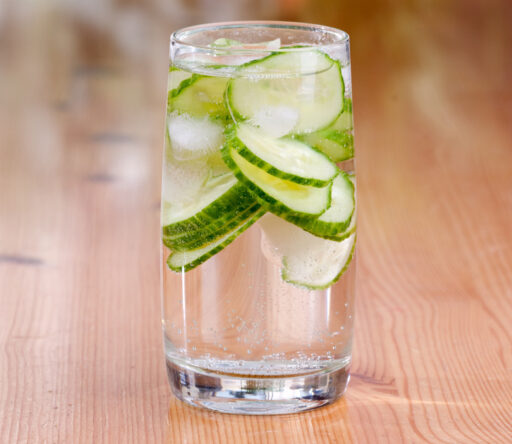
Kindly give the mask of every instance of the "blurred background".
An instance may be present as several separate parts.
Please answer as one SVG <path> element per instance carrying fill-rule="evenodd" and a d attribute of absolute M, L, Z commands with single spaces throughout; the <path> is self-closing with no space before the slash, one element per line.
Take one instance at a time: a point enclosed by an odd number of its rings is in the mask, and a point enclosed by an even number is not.
<path fill-rule="evenodd" d="M 451 126 L 453 139 L 471 119 L 478 125 L 482 114 L 501 112 L 510 107 L 512 5 L 505 0 L 410 0 L 406 1 L 356 0 L 78 0 L 14 1 L 0 2 L 0 130 L 4 187 L 20 186 L 21 177 L 8 165 L 28 171 L 32 168 L 49 178 L 64 167 L 72 175 L 87 171 L 91 180 L 104 181 L 122 179 L 158 187 L 158 167 L 163 120 L 169 34 L 180 27 L 204 22 L 249 19 L 268 19 L 304 21 L 342 28 L 351 35 L 356 135 L 361 160 L 372 150 L 377 150 L 378 137 L 370 128 L 389 123 L 388 129 L 400 130 L 402 123 L 397 119 L 403 111 L 409 118 L 423 119 L 444 130 Z M 84 151 L 77 147 L 85 144 L 114 146 L 110 153 L 100 150 Z M 476 112 L 472 116 L 462 115 L 456 108 L 459 99 Z M 482 95 L 492 99 L 492 109 L 479 102 Z M 363 161 L 360 172 L 370 174 L 371 166 Z M 19 210 L 31 211 L 30 203 L 20 204 Z M 400 139 L 399 135 L 387 130 L 385 137 Z"/>
<path fill-rule="evenodd" d="M 122 162 L 97 174 L 124 176 L 134 179 L 152 170 L 153 153 L 160 148 L 151 141 L 162 132 L 169 33 L 183 26 L 214 21 L 249 19 L 269 19 L 303 21 L 339 27 L 351 34 L 356 122 L 359 147 L 363 152 L 368 149 L 365 133 L 357 130 L 365 122 L 365 106 L 378 107 L 407 98 L 412 111 L 420 118 L 430 119 L 444 113 L 448 119 L 439 119 L 440 124 L 457 126 L 458 114 L 441 102 L 444 90 L 453 95 L 471 90 L 476 94 L 487 88 L 499 107 L 511 77 L 510 25 L 512 17 L 510 1 L 413 0 L 396 2 L 387 0 L 145 0 L 84 0 L 4 1 L 0 5 L 0 89 L 2 150 L 13 149 L 26 151 L 28 162 L 39 161 L 57 164 L 75 144 L 92 140 L 99 143 L 144 143 L 149 149 L 130 153 Z"/>
<path fill-rule="evenodd" d="M 4 1 L 0 5 L 0 185 L 3 190 L 0 211 L 5 214 L 26 214 L 41 211 L 49 205 L 57 212 L 65 207 L 67 197 L 57 182 L 66 176 L 66 183 L 115 182 L 136 193 L 147 191 L 148 208 L 154 209 L 158 202 L 169 35 L 181 27 L 204 22 L 249 19 L 269 19 L 303 21 L 339 27 L 351 35 L 355 125 L 358 167 L 363 193 L 368 180 L 385 181 L 393 187 L 400 186 L 400 168 L 393 176 L 383 173 L 397 157 L 416 166 L 423 164 L 422 183 L 431 180 L 428 167 L 431 162 L 462 155 L 457 161 L 464 165 L 464 153 L 508 140 L 500 123 L 511 120 L 510 80 L 512 76 L 512 3 L 505 0 L 412 0 L 404 1 L 374 0 L 81 0 Z M 0 219 L 0 239 L 4 254 L 26 248 L 37 250 L 54 231 L 51 225 L 37 235 L 11 236 L 18 226 L 18 217 L 11 216 Z M 379 146 L 384 144 L 394 146 L 385 156 Z M 398 200 L 406 199 L 410 187 L 405 187 Z M 37 196 L 30 189 L 41 190 Z M 482 125 L 483 116 L 490 122 Z"/>

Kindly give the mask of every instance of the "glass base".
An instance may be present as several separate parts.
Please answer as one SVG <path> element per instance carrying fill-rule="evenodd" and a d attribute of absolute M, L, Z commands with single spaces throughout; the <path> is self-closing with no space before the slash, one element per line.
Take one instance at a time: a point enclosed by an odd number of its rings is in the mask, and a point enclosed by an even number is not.
<path fill-rule="evenodd" d="M 207 371 L 196 367 L 186 366 L 167 360 L 167 371 L 172 391 L 177 398 L 191 405 L 224 413 L 258 415 L 286 414 L 301 412 L 317 408 L 332 403 L 344 394 L 349 380 L 348 366 L 329 371 L 323 371 L 313 374 L 288 376 L 284 377 L 244 376 Z"/>

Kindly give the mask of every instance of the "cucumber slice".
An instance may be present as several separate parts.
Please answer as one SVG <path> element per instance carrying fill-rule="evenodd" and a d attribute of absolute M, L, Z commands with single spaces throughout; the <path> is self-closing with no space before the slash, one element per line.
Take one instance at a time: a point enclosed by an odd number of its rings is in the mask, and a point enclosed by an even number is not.
<path fill-rule="evenodd" d="M 288 220 L 309 232 L 319 237 L 334 236 L 345 231 L 349 225 L 355 208 L 354 186 L 346 172 L 340 170 L 333 182 L 331 193 L 331 205 L 323 214 L 316 218 L 289 218 Z"/>
<path fill-rule="evenodd" d="M 347 160 L 353 157 L 354 153 L 353 142 L 353 136 L 348 132 L 338 130 L 329 128 L 330 129 L 323 130 L 305 135 L 301 137 L 304 142 L 322 152 L 334 162 L 338 162 Z"/>
<path fill-rule="evenodd" d="M 352 108 L 352 102 L 350 98 L 344 98 L 344 110 L 332 125 L 325 129 L 299 136 L 299 139 L 316 148 L 328 156 L 333 162 L 339 162 L 347 160 L 353 157 L 354 153 L 354 148 L 352 131 L 353 127 Z"/>
<path fill-rule="evenodd" d="M 226 95 L 229 108 L 235 120 L 253 119 L 260 114 L 264 114 L 276 107 L 290 108 L 298 112 L 297 120 L 290 132 L 297 133 L 307 133 L 326 127 L 336 120 L 343 109 L 344 84 L 339 63 L 320 51 L 276 53 L 264 58 L 240 66 L 237 73 L 240 77 L 231 80 L 228 85 Z"/>
<path fill-rule="evenodd" d="M 290 139 L 278 139 L 268 136 L 261 130 L 244 123 L 229 128 L 226 134 L 227 141 L 244 159 L 273 176 L 300 184 L 318 187 L 324 187 L 339 173 L 336 165 L 323 154 L 298 140 Z"/>
<path fill-rule="evenodd" d="M 322 238 L 334 241 L 339 242 L 343 241 L 351 235 L 356 232 L 356 216 L 355 211 L 350 221 L 350 223 L 348 227 L 343 231 L 334 235 L 327 235 L 321 236 Z"/>
<path fill-rule="evenodd" d="M 270 211 L 285 218 L 290 217 L 294 218 L 321 214 L 329 208 L 331 200 L 331 190 L 332 182 L 321 188 L 302 185 L 273 176 L 249 162 L 227 143 L 222 149 L 223 158 L 228 167 L 233 171 L 238 180 L 246 186 L 260 204 Z"/>
<path fill-rule="evenodd" d="M 165 245 L 174 251 L 189 251 L 201 248 L 215 241 L 240 225 L 249 217 L 259 211 L 261 207 L 258 203 L 253 203 L 247 208 L 240 208 L 238 212 L 234 213 L 231 218 L 227 217 L 223 217 L 215 223 L 208 225 L 203 229 L 187 232 L 179 236 L 171 237 L 163 236 L 162 240 Z M 221 221 L 225 222 L 221 225 Z"/>
<path fill-rule="evenodd" d="M 319 238 L 303 230 L 296 226 L 273 215 L 267 214 L 258 223 L 263 232 L 262 247 L 266 253 L 273 256 L 266 256 L 270 260 L 276 258 L 281 265 L 281 276 L 284 281 L 298 286 L 310 289 L 322 289 L 327 288 L 338 280 L 349 264 L 353 253 L 355 234 L 342 242 L 336 242 Z"/>
<path fill-rule="evenodd" d="M 352 99 L 345 97 L 344 100 L 344 107 L 343 112 L 329 128 L 335 130 L 343 132 L 348 131 L 353 129 Z"/>
<path fill-rule="evenodd" d="M 242 184 L 238 184 L 220 197 L 221 201 L 214 204 L 222 203 L 225 207 L 225 211 L 215 216 L 211 215 L 206 216 L 202 214 L 200 223 L 181 224 L 181 226 L 175 227 L 164 226 L 162 229 L 162 238 L 166 240 L 186 243 L 202 235 L 212 234 L 218 232 L 225 225 L 253 206 L 258 205 L 255 199 L 249 191 Z"/>
<path fill-rule="evenodd" d="M 231 173 L 209 179 L 201 189 L 194 200 L 189 200 L 181 205 L 172 205 L 168 208 L 163 207 L 162 218 L 163 234 L 167 236 L 177 235 L 190 230 L 200 229 L 218 219 L 222 215 L 236 210 L 244 200 L 252 201 L 253 200 L 250 194 L 236 179 Z"/>
<path fill-rule="evenodd" d="M 357 207 L 357 202 L 355 198 L 355 176 L 349 174 L 348 176 L 353 186 L 354 190 L 354 210 L 351 216 L 349 225 L 343 230 L 333 235 L 324 235 L 320 237 L 338 242 L 340 242 L 344 240 L 356 231 Z"/>
<path fill-rule="evenodd" d="M 170 66 L 168 76 L 168 91 L 171 91 L 177 88 L 183 80 L 190 78 L 193 74 L 191 72 L 185 71 L 173 66 Z"/>
<path fill-rule="evenodd" d="M 202 248 L 189 251 L 177 251 L 170 254 L 167 260 L 168 267 L 172 270 L 178 272 L 186 272 L 205 262 L 205 261 L 219 252 L 231 243 L 263 215 L 264 211 L 260 209 L 256 214 L 252 214 L 237 227 L 212 243 Z"/>
<path fill-rule="evenodd" d="M 170 113 L 175 110 L 181 113 L 187 113 L 195 117 L 201 117 L 208 116 L 215 119 L 224 119 L 228 118 L 228 113 L 224 105 L 224 91 L 229 79 L 224 77 L 204 76 L 195 74 L 189 78 L 181 82 L 179 87 L 169 92 L 168 97 L 168 105 L 167 112 Z"/>
<path fill-rule="evenodd" d="M 327 288 L 336 283 L 349 266 L 355 250 L 355 241 L 356 237 L 355 233 L 341 242 L 334 242 L 329 240 L 317 239 L 316 244 L 312 247 L 306 247 L 307 242 L 304 242 L 304 247 L 303 251 L 289 256 L 283 257 L 281 275 L 284 281 L 297 286 L 315 290 Z M 299 244 L 303 241 L 297 238 L 295 241 Z"/>

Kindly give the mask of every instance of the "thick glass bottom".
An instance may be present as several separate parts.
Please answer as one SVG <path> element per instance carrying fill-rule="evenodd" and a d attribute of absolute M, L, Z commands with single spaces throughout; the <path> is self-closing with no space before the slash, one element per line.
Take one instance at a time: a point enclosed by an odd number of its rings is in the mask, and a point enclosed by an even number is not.
<path fill-rule="evenodd" d="M 214 372 L 167 359 L 167 366 L 168 376 L 172 390 L 177 398 L 191 405 L 224 413 L 258 415 L 286 414 L 301 412 L 317 408 L 331 403 L 343 395 L 346 389 L 349 379 L 348 365 L 340 368 L 299 375 L 291 375 L 282 377 L 268 376 L 242 375 Z"/>

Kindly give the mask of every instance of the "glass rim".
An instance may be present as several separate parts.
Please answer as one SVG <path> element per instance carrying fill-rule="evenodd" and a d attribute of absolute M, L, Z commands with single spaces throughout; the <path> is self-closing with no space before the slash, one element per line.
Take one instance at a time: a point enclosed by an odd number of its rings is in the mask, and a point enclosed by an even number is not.
<path fill-rule="evenodd" d="M 311 44 L 299 47 L 282 47 L 277 50 L 271 52 L 296 52 L 309 51 L 313 48 L 317 49 L 337 47 L 348 43 L 350 39 L 348 33 L 342 30 L 336 28 L 323 25 L 300 22 L 259 20 L 257 21 L 230 21 L 206 23 L 185 27 L 173 32 L 170 37 L 170 42 L 181 46 L 186 47 L 213 52 L 232 53 L 268 53 L 269 49 L 263 48 L 217 48 L 205 45 L 191 43 L 184 40 L 187 36 L 203 31 L 208 31 L 222 29 L 261 27 L 281 29 L 295 29 L 312 32 L 319 31 L 336 36 L 339 40 L 327 43 Z"/>

